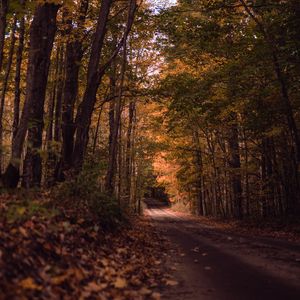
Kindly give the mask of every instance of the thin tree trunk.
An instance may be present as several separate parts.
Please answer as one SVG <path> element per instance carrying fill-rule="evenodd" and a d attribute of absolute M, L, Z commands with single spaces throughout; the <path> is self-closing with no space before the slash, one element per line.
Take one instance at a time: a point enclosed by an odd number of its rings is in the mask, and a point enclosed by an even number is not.
<path fill-rule="evenodd" d="M 93 144 L 93 154 L 95 154 L 97 144 L 100 128 L 101 115 L 102 115 L 103 106 L 102 104 L 98 115 L 98 116 L 96 128 Z"/>
<path fill-rule="evenodd" d="M 197 174 L 197 179 L 196 177 L 197 183 L 197 213 L 198 215 L 203 216 L 204 211 L 203 210 L 203 188 L 202 184 L 203 168 L 202 154 L 200 141 L 198 129 L 194 130 L 194 134 L 195 154 L 195 163 Z"/>
<path fill-rule="evenodd" d="M 12 64 L 15 45 L 15 43 L 16 39 L 15 34 L 17 23 L 17 18 L 18 17 L 14 16 L 13 25 L 11 31 L 10 39 L 11 43 L 9 49 L 8 57 L 4 78 L 2 88 L 0 103 L 0 173 L 2 173 L 3 161 L 3 120 L 5 105 L 5 98 L 8 85 L 8 82 Z"/>
<path fill-rule="evenodd" d="M 128 199 L 127 207 L 128 206 L 129 206 L 131 195 L 131 186 L 132 166 L 132 162 L 131 164 L 132 158 L 132 154 L 133 134 L 133 126 L 135 111 L 135 103 L 136 102 L 132 101 L 129 104 L 129 109 L 128 107 L 129 112 L 129 116 L 127 134 L 126 152 L 125 165 L 125 172 L 126 188 L 126 192 Z"/>
<path fill-rule="evenodd" d="M 118 137 L 120 126 L 121 115 L 122 107 L 122 102 L 123 86 L 125 77 L 126 67 L 126 39 L 124 39 L 123 49 L 123 53 L 121 69 L 121 75 L 119 88 L 118 95 L 115 108 L 115 116 L 114 121 L 111 138 L 111 152 L 109 157 L 108 168 L 106 178 L 106 189 L 108 193 L 112 194 L 114 189 L 113 182 L 113 178 L 115 177 L 116 169 L 117 151 Z"/>
<path fill-rule="evenodd" d="M 233 196 L 233 216 L 238 219 L 241 219 L 243 214 L 242 207 L 242 190 L 241 175 L 240 170 L 241 166 L 239 150 L 238 133 L 238 126 L 236 122 L 236 116 L 237 115 L 233 114 L 233 123 L 229 131 L 228 145 L 229 151 L 230 156 L 229 165 L 231 169 L 231 181 Z"/>
<path fill-rule="evenodd" d="M 8 9 L 8 0 L 0 0 L 0 75 L 1 73 L 3 62 L 3 52 L 5 40 L 5 36 L 6 26 L 7 20 L 6 20 Z"/>
<path fill-rule="evenodd" d="M 47 151 L 50 151 L 50 145 L 53 140 L 53 128 L 54 112 L 57 90 L 58 75 L 59 63 L 59 57 L 61 49 L 62 48 L 58 48 L 56 52 L 54 70 L 50 70 L 49 79 L 49 80 L 52 84 L 49 95 L 48 110 L 48 117 L 47 115 L 48 120 L 48 124 L 46 132 L 46 137 Z"/>
<path fill-rule="evenodd" d="M 19 42 L 17 51 L 16 56 L 16 62 L 15 83 L 15 88 L 14 103 L 14 107 L 13 128 L 13 135 L 12 144 L 14 141 L 14 139 L 16 135 L 18 126 L 19 124 L 20 108 L 21 90 L 20 84 L 21 80 L 21 71 L 23 56 L 24 45 L 25 29 L 25 20 L 24 16 L 22 16 L 20 21 L 19 30 Z"/>
<path fill-rule="evenodd" d="M 61 120 L 62 110 L 62 99 L 64 83 L 64 53 L 62 48 L 59 57 L 58 79 L 57 86 L 56 100 L 55 104 L 54 133 L 54 139 L 57 143 L 61 141 L 61 126 L 62 118 Z"/>
<path fill-rule="evenodd" d="M 46 89 L 50 60 L 50 55 L 52 50 L 54 38 L 56 31 L 56 17 L 59 6 L 52 3 L 46 3 L 37 7 L 34 13 L 33 20 L 30 27 L 30 46 L 27 72 L 26 95 L 24 106 L 19 126 L 12 147 L 12 156 L 3 178 L 4 184 L 9 187 L 17 187 L 19 180 L 19 175 L 20 161 L 29 121 L 33 122 L 30 127 L 28 138 L 29 144 L 26 162 L 26 177 L 25 182 L 26 186 L 34 184 L 39 185 L 41 177 L 41 159 L 38 150 L 40 149 L 42 141 L 43 119 L 43 112 Z"/>

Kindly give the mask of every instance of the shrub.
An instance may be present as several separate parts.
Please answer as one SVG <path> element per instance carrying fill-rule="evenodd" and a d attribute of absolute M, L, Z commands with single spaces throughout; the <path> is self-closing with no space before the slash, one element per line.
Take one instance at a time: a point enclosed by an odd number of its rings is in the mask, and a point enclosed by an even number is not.
<path fill-rule="evenodd" d="M 56 203 L 59 203 L 70 212 L 74 213 L 75 212 L 78 217 L 82 217 L 88 221 L 88 219 L 92 219 L 94 223 L 99 224 L 104 230 L 113 230 L 126 220 L 125 216 L 122 213 L 120 207 L 116 198 L 102 191 L 101 192 L 100 181 L 99 167 L 97 170 L 97 165 L 92 165 L 85 165 L 82 171 L 79 175 L 60 184 L 58 188 L 56 187 L 54 192 L 55 194 Z"/>

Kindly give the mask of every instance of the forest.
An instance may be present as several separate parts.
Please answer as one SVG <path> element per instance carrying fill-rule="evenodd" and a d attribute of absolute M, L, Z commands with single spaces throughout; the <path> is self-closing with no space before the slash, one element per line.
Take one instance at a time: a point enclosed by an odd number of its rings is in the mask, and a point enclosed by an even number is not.
<path fill-rule="evenodd" d="M 169 243 L 153 218 L 177 218 L 192 225 L 200 223 L 254 235 L 263 235 L 268 232 L 294 242 L 300 239 L 300 2 L 295 0 L 29 0 L 0 0 L 0 279 L 0 299 L 161 299 L 200 299 L 164 296 L 164 289 L 176 288 L 181 281 L 164 270 L 162 253 L 168 252 Z"/>

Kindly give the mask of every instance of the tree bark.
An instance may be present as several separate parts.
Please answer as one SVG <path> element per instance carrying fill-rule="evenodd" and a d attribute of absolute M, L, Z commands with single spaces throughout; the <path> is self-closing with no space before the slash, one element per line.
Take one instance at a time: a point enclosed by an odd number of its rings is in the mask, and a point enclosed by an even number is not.
<path fill-rule="evenodd" d="M 97 26 L 92 45 L 90 57 L 88 66 L 87 83 L 83 98 L 83 100 L 80 105 L 76 117 L 76 136 L 72 158 L 72 164 L 76 170 L 80 170 L 83 162 L 83 159 L 87 143 L 88 133 L 89 128 L 94 107 L 96 100 L 96 95 L 103 73 L 99 73 L 99 64 L 102 52 L 103 44 L 110 10 L 113 0 L 104 0 L 101 4 Z"/>
<path fill-rule="evenodd" d="M 10 38 L 10 44 L 7 62 L 4 78 L 2 88 L 0 103 L 0 173 L 2 173 L 3 161 L 3 120 L 5 105 L 5 98 L 8 85 L 8 82 L 12 64 L 15 45 L 15 43 L 16 39 L 15 34 L 17 23 L 17 18 L 15 15 L 13 22 Z"/>
<path fill-rule="evenodd" d="M 76 118 L 76 137 L 73 154 L 72 161 L 74 168 L 78 171 L 80 170 L 82 165 L 85 151 L 86 150 L 88 133 L 96 99 L 96 94 L 102 78 L 107 68 L 111 65 L 112 61 L 118 53 L 122 44 L 126 41 L 132 26 L 137 5 L 135 0 L 130 0 L 129 10 L 127 22 L 122 42 L 116 49 L 110 59 L 99 69 L 99 64 L 103 46 L 103 42 L 106 31 L 106 25 L 108 20 L 108 16 L 112 1 L 106 0 L 102 2 L 100 11 L 96 34 L 92 47 L 88 70 L 88 74 L 87 85 L 82 102 L 80 105 Z"/>
<path fill-rule="evenodd" d="M 131 27 L 133 23 L 135 11 L 137 7 L 135 1 L 130 1 L 129 13 L 128 14 L 127 27 L 124 34 L 123 44 L 122 46 L 123 50 L 121 70 L 121 75 L 119 88 L 118 95 L 116 103 L 115 112 L 115 117 L 114 124 L 112 132 L 111 140 L 111 149 L 109 157 L 108 166 L 106 177 L 106 189 L 108 193 L 113 194 L 113 179 L 115 175 L 116 170 L 117 148 L 117 142 L 119 130 L 119 126 L 121 117 L 122 99 L 123 91 L 123 87 L 125 76 L 127 59 L 126 54 L 127 56 L 127 40 Z"/>
<path fill-rule="evenodd" d="M 93 144 L 93 154 L 95 154 L 98 138 L 99 136 L 100 128 L 101 114 L 102 116 L 103 105 L 101 105 L 97 120 L 97 122 L 95 134 Z"/>
<path fill-rule="evenodd" d="M 197 175 L 196 173 L 197 179 L 196 177 L 197 189 L 197 214 L 201 216 L 203 216 L 204 212 L 203 205 L 203 188 L 202 184 L 203 180 L 202 178 L 203 174 L 203 168 L 202 153 L 199 135 L 197 128 L 193 133 L 193 138 L 195 146 L 195 164 Z"/>
<path fill-rule="evenodd" d="M 56 30 L 56 18 L 59 6 L 52 3 L 46 3 L 36 7 L 30 29 L 30 43 L 28 64 L 27 71 L 26 96 L 23 110 L 19 126 L 12 147 L 12 156 L 3 178 L 4 185 L 8 187 L 17 187 L 19 180 L 20 161 L 28 125 L 30 124 L 28 135 L 28 151 L 26 157 L 24 182 L 26 186 L 39 185 L 41 178 L 41 158 L 38 152 L 42 143 L 43 117 L 45 96 L 51 53 Z"/>
<path fill-rule="evenodd" d="M 15 80 L 15 84 L 14 103 L 14 107 L 13 128 L 13 135 L 12 144 L 14 141 L 19 123 L 20 108 L 21 90 L 20 84 L 21 80 L 21 71 L 23 56 L 24 45 L 25 29 L 25 19 L 23 15 L 20 20 L 19 31 L 19 42 L 17 51 L 16 56 L 16 63 Z"/>
<path fill-rule="evenodd" d="M 233 114 L 231 127 L 229 131 L 228 144 L 230 158 L 229 161 L 229 166 L 231 169 L 231 183 L 233 195 L 233 216 L 238 219 L 241 219 L 243 215 L 242 206 L 242 190 L 241 175 L 240 170 L 241 166 L 239 150 L 238 127 L 235 114 Z"/>
<path fill-rule="evenodd" d="M 5 40 L 5 33 L 7 20 L 6 20 L 8 9 L 8 0 L 1 0 L 0 3 L 0 73 L 1 73 L 3 61 L 3 52 Z"/>
<path fill-rule="evenodd" d="M 48 121 L 48 125 L 46 131 L 46 137 L 47 151 L 50 151 L 50 147 L 51 143 L 53 140 L 53 129 L 54 111 L 57 92 L 58 76 L 59 68 L 60 60 L 59 62 L 60 53 L 62 50 L 60 46 L 56 51 L 55 61 L 51 64 L 55 66 L 53 66 L 52 71 L 50 68 L 49 81 L 51 84 L 49 95 L 48 108 L 48 115 L 47 117 Z"/>
<path fill-rule="evenodd" d="M 62 101 L 64 82 L 64 77 L 65 79 L 64 72 L 64 53 L 62 48 L 59 57 L 58 79 L 57 84 L 57 89 L 55 106 L 54 125 L 54 139 L 57 143 L 61 141 L 61 125 L 62 121 L 61 117 L 62 113 Z"/>
<path fill-rule="evenodd" d="M 129 118 L 128 122 L 127 135 L 126 151 L 125 166 L 126 170 L 125 171 L 126 189 L 126 193 L 128 198 L 128 202 L 127 204 L 129 207 L 131 196 L 131 191 L 132 171 L 132 156 L 133 134 L 133 130 L 135 115 L 136 105 L 134 101 L 130 101 L 128 111 Z"/>

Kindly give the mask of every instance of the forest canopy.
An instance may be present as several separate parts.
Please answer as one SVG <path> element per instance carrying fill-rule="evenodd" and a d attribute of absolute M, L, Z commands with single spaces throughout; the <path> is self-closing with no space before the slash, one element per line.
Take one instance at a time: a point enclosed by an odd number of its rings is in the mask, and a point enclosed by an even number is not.
<path fill-rule="evenodd" d="M 299 163 L 300 159 L 299 114 L 299 17 L 300 9 L 298 1 L 246 0 L 127 1 L 102 0 L 58 1 L 1 0 L 0 37 L 1 100 L 0 111 L 0 166 L 3 187 L 48 188 L 64 182 L 71 182 L 76 186 L 82 174 L 92 173 L 101 192 L 115 196 L 123 206 L 137 211 L 144 194 L 152 186 L 165 188 L 172 202 L 185 202 L 196 214 L 241 218 L 245 216 L 282 216 L 299 212 Z"/>

